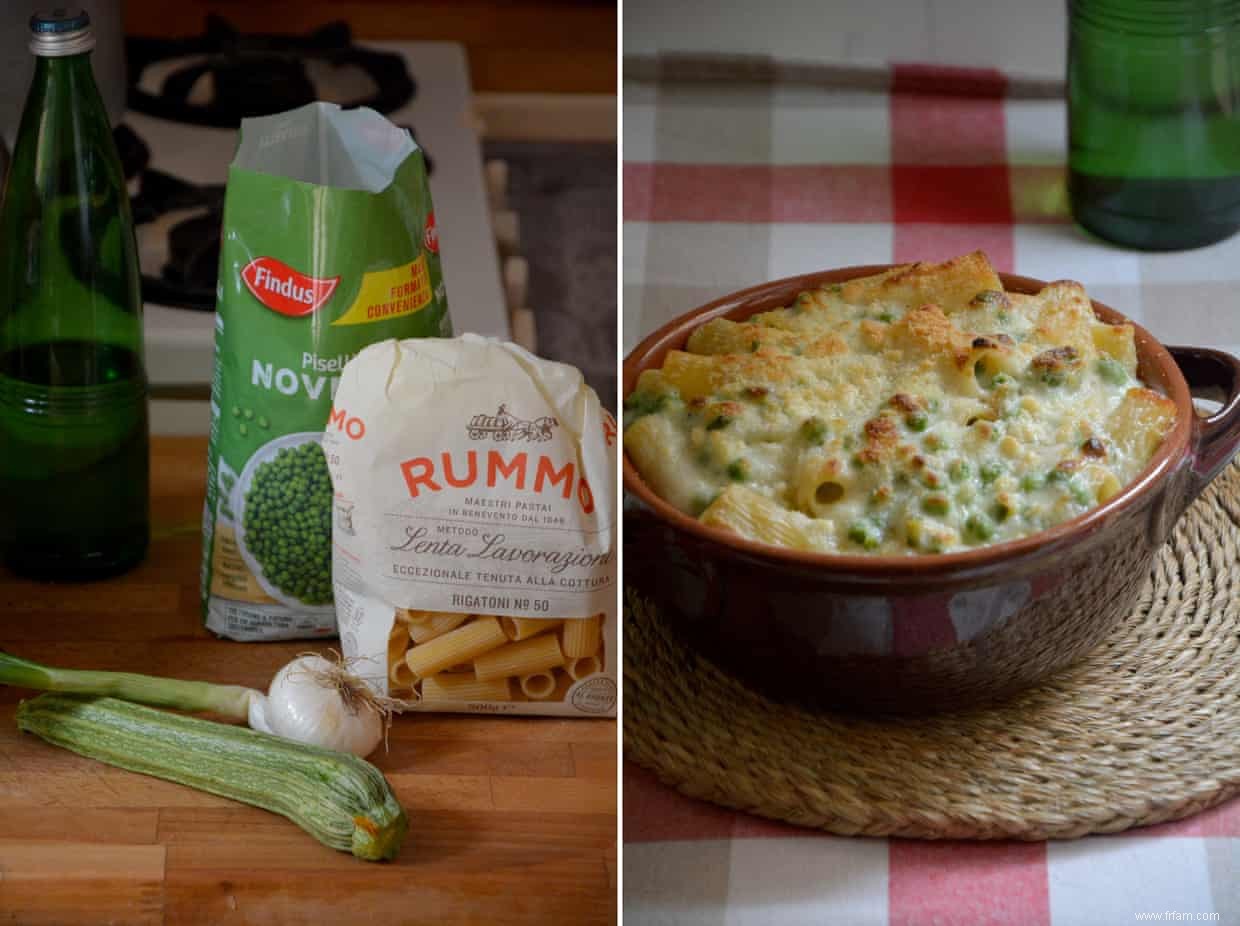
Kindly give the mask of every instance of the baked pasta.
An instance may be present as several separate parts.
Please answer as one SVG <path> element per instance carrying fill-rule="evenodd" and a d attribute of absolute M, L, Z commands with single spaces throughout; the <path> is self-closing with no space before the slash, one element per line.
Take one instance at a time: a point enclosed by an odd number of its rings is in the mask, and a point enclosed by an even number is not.
<path fill-rule="evenodd" d="M 753 540 L 810 551 L 884 554 L 940 553 L 1020 538 L 1071 518 L 1114 495 L 1143 469 L 1175 420 L 1175 403 L 1139 382 L 1133 327 L 1099 322 L 1080 283 L 1053 282 L 1034 296 L 1007 292 L 983 253 L 978 252 L 940 264 L 913 264 L 800 294 L 793 305 L 753 316 L 743 323 L 716 318 L 695 330 L 684 351 L 670 351 L 661 369 L 646 370 L 625 403 L 624 449 L 652 489 L 675 507 L 709 524 Z"/>

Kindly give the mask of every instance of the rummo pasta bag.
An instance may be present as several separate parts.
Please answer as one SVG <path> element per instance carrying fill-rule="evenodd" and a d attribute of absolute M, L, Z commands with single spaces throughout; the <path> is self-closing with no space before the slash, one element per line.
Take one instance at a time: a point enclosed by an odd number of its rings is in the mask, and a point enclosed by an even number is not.
<path fill-rule="evenodd" d="M 336 627 L 331 590 L 331 485 L 320 442 L 342 370 L 351 357 L 370 343 L 393 337 L 446 336 L 450 330 L 424 158 L 409 134 L 368 108 L 344 111 L 334 104 L 315 103 L 275 116 L 242 120 L 240 143 L 228 175 L 221 244 L 202 573 L 202 606 L 207 629 L 236 640 L 267 640 L 334 635 Z"/>
<path fill-rule="evenodd" d="M 467 334 L 457 339 L 391 340 L 366 348 L 345 368 L 323 443 L 334 487 L 333 576 L 342 648 L 356 672 L 382 693 L 411 700 L 422 710 L 569 715 L 614 715 L 617 697 L 616 632 L 616 424 L 574 367 L 540 359 L 517 346 Z"/>

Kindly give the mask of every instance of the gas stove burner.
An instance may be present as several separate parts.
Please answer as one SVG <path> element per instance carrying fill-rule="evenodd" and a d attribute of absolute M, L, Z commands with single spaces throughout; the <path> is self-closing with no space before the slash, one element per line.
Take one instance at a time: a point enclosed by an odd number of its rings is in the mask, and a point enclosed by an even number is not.
<path fill-rule="evenodd" d="M 367 106 L 387 115 L 411 101 L 416 86 L 401 56 L 352 45 L 351 29 L 343 22 L 328 24 L 303 37 L 267 34 L 242 34 L 218 16 L 208 14 L 204 36 L 174 39 L 128 38 L 126 42 L 129 87 L 128 104 L 134 111 L 155 117 L 202 126 L 237 128 L 242 118 L 274 114 L 325 98 L 347 107 Z M 328 94 L 322 84 L 331 82 L 330 76 L 353 71 L 340 100 Z M 156 65 L 164 73 L 158 94 L 143 87 L 143 73 Z"/>
<path fill-rule="evenodd" d="M 137 195 L 131 197 L 131 208 L 140 239 L 147 234 L 165 235 L 167 258 L 159 275 L 141 274 L 144 301 L 193 309 L 211 311 L 215 309 L 224 191 L 223 184 L 195 185 L 149 167 L 141 174 Z M 164 217 L 180 211 L 188 214 L 183 218 L 161 222 Z"/>
<path fill-rule="evenodd" d="M 123 123 L 118 123 L 113 130 L 113 137 L 117 148 L 123 171 L 124 177 L 128 180 L 133 178 L 146 169 L 150 158 L 149 148 L 141 138 L 128 126 Z"/>

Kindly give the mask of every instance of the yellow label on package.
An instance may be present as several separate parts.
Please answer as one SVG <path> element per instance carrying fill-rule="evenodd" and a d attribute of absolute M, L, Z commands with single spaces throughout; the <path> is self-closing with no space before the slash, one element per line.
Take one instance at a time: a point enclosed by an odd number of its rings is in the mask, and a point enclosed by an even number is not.
<path fill-rule="evenodd" d="M 333 322 L 332 326 L 369 324 L 401 316 L 411 315 L 427 307 L 432 302 L 432 290 L 425 255 L 421 254 L 412 262 L 388 269 L 365 273 L 355 301 L 344 314 Z"/>

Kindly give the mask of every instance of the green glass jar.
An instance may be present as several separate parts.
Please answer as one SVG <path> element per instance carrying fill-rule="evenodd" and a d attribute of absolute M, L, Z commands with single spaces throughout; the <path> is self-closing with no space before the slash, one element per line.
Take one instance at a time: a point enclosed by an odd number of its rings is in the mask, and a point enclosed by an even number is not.
<path fill-rule="evenodd" d="M 1168 250 L 1196 247 L 1222 240 L 1240 229 L 1240 0 L 1069 0 L 1070 28 L 1068 67 L 1069 141 L 1069 192 L 1073 216 L 1085 228 L 1108 240 L 1137 249 Z"/>
<path fill-rule="evenodd" d="M 0 558 L 16 572 L 43 579 L 86 579 L 121 572 L 143 559 L 148 543 L 148 427 L 139 269 L 125 181 L 104 107 L 92 74 L 89 55 L 94 43 L 87 15 L 80 11 L 58 10 L 32 17 L 30 48 L 38 59 L 0 202 Z"/>

